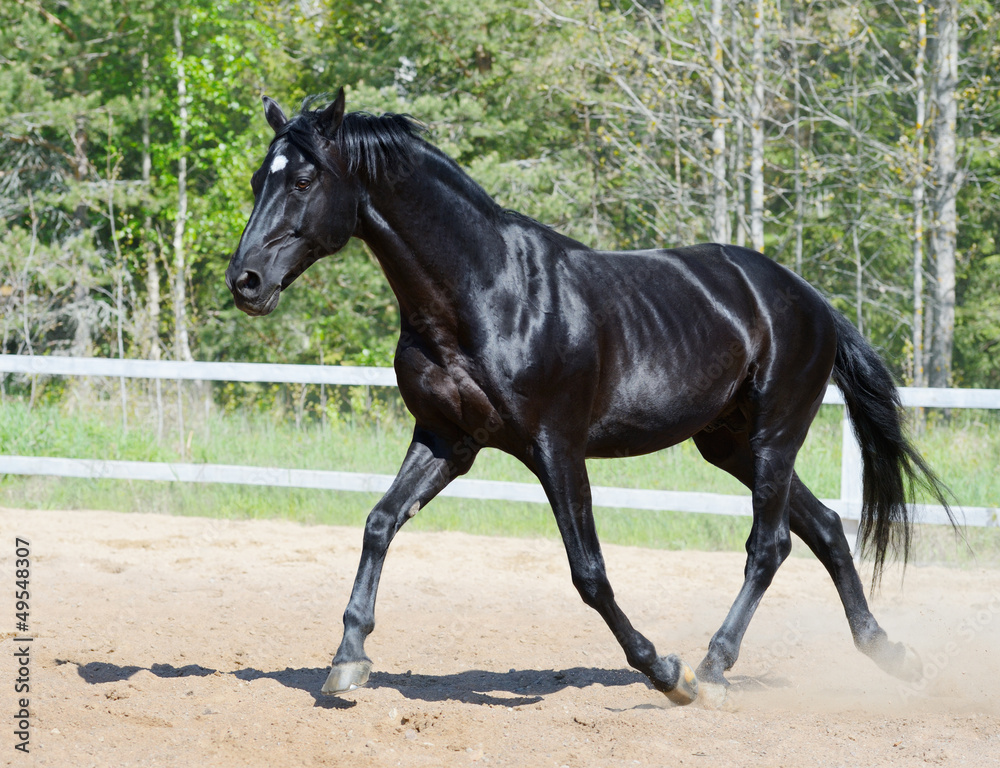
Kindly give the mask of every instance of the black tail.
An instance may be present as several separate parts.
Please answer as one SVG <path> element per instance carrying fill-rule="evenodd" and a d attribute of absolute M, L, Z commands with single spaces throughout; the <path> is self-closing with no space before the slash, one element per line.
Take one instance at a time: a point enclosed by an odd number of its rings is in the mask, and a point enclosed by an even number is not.
<path fill-rule="evenodd" d="M 862 556 L 872 555 L 874 565 L 873 588 L 881 578 L 887 552 L 890 548 L 907 562 L 913 529 L 907 504 L 914 499 L 914 486 L 924 487 L 944 507 L 953 526 L 957 524 L 946 499 L 950 493 L 903 434 L 899 393 L 889 371 L 877 353 L 846 318 L 834 311 L 838 340 L 833 379 L 842 392 L 861 449 L 863 464 L 863 504 L 859 529 Z"/>

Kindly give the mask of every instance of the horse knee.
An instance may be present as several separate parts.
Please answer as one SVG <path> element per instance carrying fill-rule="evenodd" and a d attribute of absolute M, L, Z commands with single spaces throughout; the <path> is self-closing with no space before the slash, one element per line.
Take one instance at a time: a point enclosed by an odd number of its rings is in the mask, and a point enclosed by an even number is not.
<path fill-rule="evenodd" d="M 388 547 L 392 539 L 410 515 L 388 508 L 382 501 L 368 515 L 363 535 L 363 545 L 365 549 L 380 552 L 384 552 Z"/>
<path fill-rule="evenodd" d="M 752 534 L 747 543 L 746 548 L 748 556 L 745 572 L 746 577 L 756 574 L 758 578 L 764 578 L 768 584 L 780 566 L 790 554 L 792 545 L 789 529 L 785 528 L 773 531 L 773 537 L 764 537 Z"/>
<path fill-rule="evenodd" d="M 572 578 L 573 585 L 577 590 L 585 604 L 593 608 L 605 604 L 614 598 L 613 591 L 604 573 L 595 569 L 584 571 L 574 571 Z"/>
<path fill-rule="evenodd" d="M 758 552 L 754 553 L 753 561 L 755 569 L 769 583 L 781 565 L 787 558 L 790 552 L 790 540 L 787 546 L 779 545 L 762 552 Z"/>

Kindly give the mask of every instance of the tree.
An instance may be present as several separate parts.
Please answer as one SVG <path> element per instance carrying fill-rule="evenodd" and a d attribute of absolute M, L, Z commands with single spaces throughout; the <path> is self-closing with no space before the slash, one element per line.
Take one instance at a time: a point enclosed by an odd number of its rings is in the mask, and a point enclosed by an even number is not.
<path fill-rule="evenodd" d="M 114 258 L 103 235 L 109 225 L 107 201 L 125 193 L 123 184 L 107 172 L 104 157 L 113 139 L 109 126 L 127 121 L 130 100 L 111 89 L 102 92 L 111 60 L 127 46 L 127 37 L 119 28 L 120 13 L 106 4 L 92 9 L 78 2 L 67 3 L 62 19 L 36 3 L 5 4 L 0 12 L 0 47 L 6 59 L 0 86 L 0 190 L 4 196 L 0 212 L 6 225 L 0 237 L 4 268 L 2 283 L 11 289 L 3 304 L 4 348 L 38 353 L 59 349 L 86 355 L 109 349 L 102 333 L 114 315 L 111 282 Z"/>
<path fill-rule="evenodd" d="M 923 33 L 919 3 L 882 0 L 777 4 L 690 0 L 483 0 L 326 0 L 322 3 L 270 3 L 227 0 L 144 0 L 124 5 L 94 0 L 0 4 L 0 315 L 5 352 L 157 355 L 165 348 L 184 358 L 389 363 L 398 319 L 392 296 L 375 263 L 356 245 L 310 269 L 285 299 L 286 311 L 253 322 L 234 309 L 220 273 L 253 204 L 247 182 L 272 135 L 259 113 L 264 90 L 291 108 L 306 95 L 348 86 L 350 108 L 411 113 L 428 124 L 428 137 L 467 169 L 498 200 L 601 248 L 659 247 L 708 240 L 747 242 L 802 274 L 856 321 L 914 383 L 935 367 L 941 380 L 1000 387 L 1000 311 L 994 297 L 1000 278 L 1000 186 L 997 19 L 986 5 L 935 2 Z M 169 294 L 174 311 L 160 311 Z"/>
<path fill-rule="evenodd" d="M 932 106 L 934 113 L 932 124 L 933 146 L 932 168 L 933 186 L 931 205 L 931 251 L 935 270 L 933 338 L 928 378 L 931 387 L 945 387 L 951 385 L 955 306 L 957 220 L 956 198 L 960 184 L 956 150 L 958 66 L 958 15 L 957 0 L 939 0 L 936 4 L 936 36 L 933 54 Z"/>
<path fill-rule="evenodd" d="M 711 48 L 711 86 L 713 115 L 712 120 L 712 220 L 711 236 L 714 241 L 724 243 L 729 241 L 729 215 L 727 199 L 727 190 L 725 154 L 727 119 L 724 94 L 724 68 L 722 29 L 722 17 L 723 5 L 722 0 L 711 0 L 711 8 L 709 22 L 709 33 Z"/>
<path fill-rule="evenodd" d="M 751 242 L 752 248 L 763 253 L 764 247 L 764 123 L 764 0 L 755 0 L 753 15 L 752 60 L 751 64 L 753 76 L 752 93 L 750 101 L 751 160 L 750 165 L 750 222 Z"/>
<path fill-rule="evenodd" d="M 186 253 L 184 236 L 188 213 L 187 173 L 188 113 L 187 80 L 184 57 L 183 40 L 179 11 L 173 16 L 173 32 L 176 55 L 175 63 L 177 96 L 177 138 L 181 151 L 178 158 L 177 181 L 177 208 L 175 217 L 173 238 L 174 272 L 173 280 L 175 337 L 174 350 L 176 358 L 182 360 L 192 360 L 188 332 L 186 283 L 188 278 Z"/>
<path fill-rule="evenodd" d="M 922 0 L 917 0 L 915 9 L 917 18 L 916 57 L 914 68 L 915 114 L 915 150 L 912 199 L 913 211 L 913 250 L 912 287 L 913 303 L 912 335 L 913 357 L 912 374 L 913 386 L 926 386 L 925 354 L 923 333 L 924 319 L 924 250 L 925 134 L 925 128 L 927 119 L 925 74 L 927 39 L 926 10 Z"/>

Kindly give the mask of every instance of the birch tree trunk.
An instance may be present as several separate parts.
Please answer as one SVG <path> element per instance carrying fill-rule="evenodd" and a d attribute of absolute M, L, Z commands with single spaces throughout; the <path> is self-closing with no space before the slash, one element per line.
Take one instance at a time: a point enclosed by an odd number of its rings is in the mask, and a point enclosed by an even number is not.
<path fill-rule="evenodd" d="M 803 175 L 805 171 L 802 160 L 801 143 L 801 118 L 802 96 L 798 38 L 798 23 L 795 3 L 789 3 L 789 38 L 791 46 L 792 75 L 793 79 L 793 161 L 795 210 L 794 215 L 794 262 L 795 270 L 800 276 L 803 272 L 804 202 L 804 192 Z"/>
<path fill-rule="evenodd" d="M 754 4 L 753 17 L 752 55 L 753 87 L 750 102 L 750 122 L 751 144 L 750 173 L 750 224 L 751 246 L 755 251 L 764 252 L 764 194 L 763 171 L 764 136 L 763 120 L 764 100 L 764 53 L 763 20 L 764 4 L 763 0 L 756 0 Z"/>
<path fill-rule="evenodd" d="M 914 72 L 916 93 L 915 124 L 915 171 L 912 195 L 913 215 L 913 278 L 912 282 L 913 300 L 912 338 L 913 352 L 913 386 L 926 386 L 923 327 L 924 321 L 924 256 L 923 252 L 924 224 L 924 127 L 926 120 L 926 94 L 925 71 L 927 37 L 926 12 L 923 0 L 917 0 L 916 7 L 918 18 L 916 59 Z"/>
<path fill-rule="evenodd" d="M 733 179 L 734 193 L 735 223 L 730 235 L 737 246 L 745 247 L 749 231 L 749 226 L 746 208 L 747 199 L 746 182 L 746 120 L 739 88 L 733 88 L 734 103 L 730 113 L 734 114 L 731 159 L 730 169 Z M 735 2 L 731 4 L 731 38 L 734 42 L 731 51 L 731 68 L 734 73 L 742 72 L 741 48 L 735 41 L 739 40 L 743 29 L 743 21 L 740 3 Z"/>
<path fill-rule="evenodd" d="M 729 239 L 729 223 L 726 184 L 725 102 L 724 97 L 722 31 L 723 0 L 711 0 L 711 12 L 709 24 L 712 72 L 711 77 L 712 113 L 712 211 L 710 239 L 719 243 L 727 243 Z"/>
<path fill-rule="evenodd" d="M 934 145 L 932 160 L 933 189 L 931 202 L 932 222 L 930 241 L 935 270 L 934 301 L 934 335 L 927 382 L 933 387 L 950 386 L 955 316 L 955 272 L 957 229 L 956 200 L 958 184 L 956 154 L 958 22 L 957 15 L 957 0 L 937 0 L 937 36 L 932 87 L 935 112 L 932 127 Z"/>
<path fill-rule="evenodd" d="M 92 331 L 87 280 L 88 266 L 83 252 L 85 247 L 80 240 L 72 246 L 81 256 L 74 265 L 76 273 L 73 286 L 73 300 L 71 313 L 74 321 L 74 334 L 70 349 L 71 356 L 91 356 L 93 351 Z M 86 125 L 83 116 L 77 118 L 73 136 L 74 152 L 74 174 L 76 182 L 81 183 L 87 178 L 88 170 Z M 81 238 L 87 224 L 87 203 L 81 199 L 74 212 L 73 231 Z M 76 388 L 83 389 L 89 388 L 89 380 L 85 376 L 83 380 L 77 383 Z"/>
<path fill-rule="evenodd" d="M 158 260 L 158 246 L 151 240 L 152 222 L 151 216 L 147 213 L 144 222 L 144 230 L 146 234 L 145 252 L 146 272 L 146 291 L 145 326 L 141 342 L 149 359 L 159 360 L 161 356 L 159 333 L 160 315 L 160 280 Z M 151 194 L 150 90 L 149 83 L 149 54 L 144 51 L 142 58 L 142 90 L 141 115 L 142 133 L 141 177 L 145 194 Z M 157 439 L 162 443 L 164 416 L 162 389 L 162 382 L 158 377 L 153 383 L 155 393 L 156 409 Z"/>
<path fill-rule="evenodd" d="M 854 262 L 854 283 L 856 318 L 855 323 L 859 331 L 864 335 L 864 261 L 860 247 L 859 230 L 863 216 L 863 201 L 860 187 L 855 187 L 853 211 L 850 229 Z M 858 125 L 860 112 L 859 103 L 860 99 L 855 59 L 852 63 L 850 106 L 850 118 L 851 132 L 856 138 L 863 134 Z M 854 138 L 855 156 L 852 163 L 855 168 L 861 168 L 864 162 L 863 151 L 860 139 Z"/>
<path fill-rule="evenodd" d="M 184 246 L 184 237 L 188 206 L 187 189 L 187 155 L 188 123 L 186 79 L 183 55 L 183 41 L 180 26 L 180 17 L 175 15 L 173 22 L 174 38 L 177 62 L 178 128 L 179 157 L 178 164 L 178 206 L 173 235 L 174 277 L 175 355 L 179 360 L 192 360 L 188 335 L 186 305 L 186 256 Z"/>
<path fill-rule="evenodd" d="M 160 279 L 156 247 L 149 236 L 152 229 L 151 216 L 147 213 L 144 222 L 144 229 L 147 234 L 145 250 L 146 281 L 146 317 L 142 343 L 149 358 L 155 360 L 160 359 L 159 331 L 160 313 Z M 150 194 L 151 170 L 150 107 L 149 66 L 149 52 L 144 52 L 142 58 L 142 74 L 143 80 L 141 110 L 142 139 L 141 172 L 142 185 L 146 194 Z"/>
<path fill-rule="evenodd" d="M 746 165 L 745 154 L 746 141 L 745 136 L 745 124 L 743 118 L 738 118 L 734 124 L 735 134 L 733 141 L 734 145 L 732 167 L 735 189 L 734 195 L 735 219 L 735 231 L 731 234 L 737 246 L 745 247 L 748 231 L 748 224 L 746 208 L 746 178 L 745 169 Z"/>
<path fill-rule="evenodd" d="M 673 156 L 674 165 L 673 169 L 674 175 L 674 212 L 676 235 L 678 244 L 684 243 L 686 239 L 686 228 L 685 223 L 688 218 L 685 211 L 684 201 L 685 185 L 682 173 L 681 146 L 679 141 L 675 140 L 673 145 L 674 149 Z M 681 135 L 680 118 L 680 113 L 677 101 L 676 92 L 671 92 L 670 100 L 672 124 L 675 137 Z"/>

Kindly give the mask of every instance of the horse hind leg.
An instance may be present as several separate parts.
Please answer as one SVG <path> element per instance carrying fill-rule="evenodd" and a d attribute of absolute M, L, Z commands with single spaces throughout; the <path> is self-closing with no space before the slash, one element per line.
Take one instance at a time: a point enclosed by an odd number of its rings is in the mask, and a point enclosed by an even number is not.
<path fill-rule="evenodd" d="M 705 683 L 728 686 L 724 673 L 732 668 L 738 658 L 743 637 L 757 607 L 778 568 L 790 552 L 791 544 L 788 517 L 788 500 L 793 464 L 798 445 L 785 448 L 769 446 L 765 441 L 755 449 L 751 447 L 748 433 L 720 429 L 700 433 L 693 439 L 706 460 L 730 473 L 753 490 L 754 521 L 746 545 L 747 555 L 744 583 L 720 629 L 712 636 L 707 653 L 697 670 L 698 679 Z"/>
<path fill-rule="evenodd" d="M 853 560 L 840 517 L 816 498 L 798 477 L 793 476 L 790 498 L 790 529 L 802 539 L 825 567 L 834 583 L 843 605 L 856 647 L 889 674 L 907 681 L 919 680 L 922 675 L 922 664 L 916 653 L 904 644 L 889 641 L 887 634 L 879 625 L 869 608 L 861 581 Z"/>
<path fill-rule="evenodd" d="M 839 516 L 820 502 L 793 472 L 788 503 L 790 529 L 805 542 L 828 571 L 842 601 L 856 647 L 871 658 L 886 672 L 904 680 L 918 679 L 923 674 L 919 657 L 905 645 L 891 642 L 870 611 L 859 575 L 855 567 L 848 542 Z M 696 435 L 695 442 L 705 459 L 730 473 L 748 487 L 752 487 L 753 469 L 752 456 L 747 433 L 722 429 Z"/>

